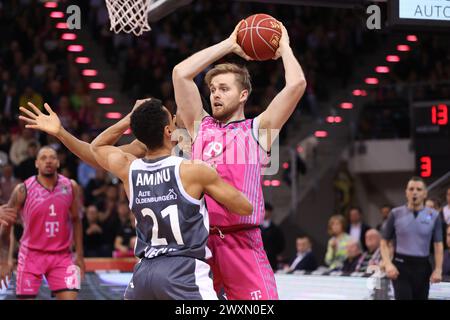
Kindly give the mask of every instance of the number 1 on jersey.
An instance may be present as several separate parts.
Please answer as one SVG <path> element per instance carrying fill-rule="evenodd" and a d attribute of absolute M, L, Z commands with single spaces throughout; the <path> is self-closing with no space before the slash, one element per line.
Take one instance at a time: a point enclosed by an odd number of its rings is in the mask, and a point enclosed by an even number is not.
<path fill-rule="evenodd" d="M 54 204 L 52 204 L 49 206 L 50 212 L 49 216 L 56 216 L 55 208 Z"/>

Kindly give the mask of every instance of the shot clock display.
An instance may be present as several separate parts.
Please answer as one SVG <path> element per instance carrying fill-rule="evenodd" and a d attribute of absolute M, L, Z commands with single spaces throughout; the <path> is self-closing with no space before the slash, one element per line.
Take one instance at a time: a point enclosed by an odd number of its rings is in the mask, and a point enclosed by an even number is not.
<path fill-rule="evenodd" d="M 414 135 L 414 141 L 416 156 L 416 170 L 418 175 L 430 181 L 432 181 L 450 171 L 450 127 L 449 123 L 450 101 L 428 101 L 414 103 L 412 106 L 413 115 L 412 116 Z"/>

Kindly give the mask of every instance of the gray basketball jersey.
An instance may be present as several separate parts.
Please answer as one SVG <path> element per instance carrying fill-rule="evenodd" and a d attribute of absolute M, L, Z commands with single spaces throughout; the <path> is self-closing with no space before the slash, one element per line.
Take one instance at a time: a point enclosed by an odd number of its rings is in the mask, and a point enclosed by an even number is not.
<path fill-rule="evenodd" d="M 204 260 L 210 257 L 212 252 L 206 247 L 209 231 L 209 220 L 204 198 L 199 200 L 192 197 L 184 190 L 181 181 L 179 171 L 183 158 L 172 156 L 169 156 L 152 160 L 144 159 L 138 159 L 132 162 L 129 173 L 130 207 L 136 219 L 137 240 L 135 246 L 135 256 L 150 259 L 161 255 L 170 256 L 185 256 Z"/>

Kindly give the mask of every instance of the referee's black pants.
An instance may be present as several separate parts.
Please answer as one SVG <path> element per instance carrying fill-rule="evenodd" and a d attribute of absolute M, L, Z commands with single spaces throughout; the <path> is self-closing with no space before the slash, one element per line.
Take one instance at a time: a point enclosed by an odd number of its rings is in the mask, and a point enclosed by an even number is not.
<path fill-rule="evenodd" d="M 399 271 L 399 275 L 397 279 L 393 281 L 394 294 L 396 300 L 426 300 L 428 299 L 430 284 L 430 277 L 432 273 L 431 265 L 428 257 L 418 257 L 395 254 L 393 263 Z"/>

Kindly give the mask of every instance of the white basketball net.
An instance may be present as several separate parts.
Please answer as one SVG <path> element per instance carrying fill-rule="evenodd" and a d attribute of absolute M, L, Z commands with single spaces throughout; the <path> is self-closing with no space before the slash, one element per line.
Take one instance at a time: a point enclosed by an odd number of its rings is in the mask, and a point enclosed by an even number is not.
<path fill-rule="evenodd" d="M 110 30 L 116 33 L 122 32 L 133 33 L 137 36 L 140 36 L 143 32 L 150 31 L 151 29 L 148 23 L 148 16 L 149 8 L 153 0 L 104 0 L 106 1 L 110 22 Z"/>

